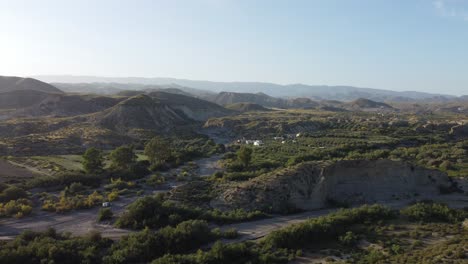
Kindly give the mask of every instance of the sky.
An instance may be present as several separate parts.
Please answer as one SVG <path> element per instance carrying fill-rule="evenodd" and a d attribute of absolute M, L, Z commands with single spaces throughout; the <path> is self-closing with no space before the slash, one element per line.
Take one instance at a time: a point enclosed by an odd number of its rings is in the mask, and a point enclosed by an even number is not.
<path fill-rule="evenodd" d="M 218 81 L 259 81 L 283 84 L 300 83 L 315 85 L 347 85 L 403 91 L 409 90 L 459 95 L 468 93 L 468 0 L 227 0 L 61 0 L 0 0 L 0 75 L 25 76 L 48 74 L 123 77 L 166 77 Z"/>

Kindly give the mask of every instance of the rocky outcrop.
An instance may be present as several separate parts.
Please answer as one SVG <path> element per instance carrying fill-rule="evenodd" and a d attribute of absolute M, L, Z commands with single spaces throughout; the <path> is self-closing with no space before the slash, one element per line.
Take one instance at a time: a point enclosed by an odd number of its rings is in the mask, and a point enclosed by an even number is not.
<path fill-rule="evenodd" d="M 370 203 L 412 197 L 429 198 L 440 193 L 440 188 L 449 187 L 451 182 L 446 174 L 439 171 L 414 166 L 405 162 L 386 160 L 352 160 L 348 161 L 339 161 L 331 164 L 303 163 L 294 167 L 285 169 L 258 177 L 246 182 L 229 187 L 210 203 L 214 208 L 225 209 L 243 208 L 250 210 L 265 210 L 275 212 L 283 212 L 293 208 L 307 210 L 327 207 L 330 203 L 349 204 Z"/>

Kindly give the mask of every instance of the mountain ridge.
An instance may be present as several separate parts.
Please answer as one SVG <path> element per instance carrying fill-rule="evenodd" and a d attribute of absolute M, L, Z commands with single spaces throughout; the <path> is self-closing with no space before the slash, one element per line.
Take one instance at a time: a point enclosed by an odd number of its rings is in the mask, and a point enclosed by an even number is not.
<path fill-rule="evenodd" d="M 234 92 L 244 92 L 253 93 L 262 92 L 274 97 L 307 97 L 319 100 L 324 99 L 328 99 L 346 101 L 351 101 L 360 98 L 364 98 L 379 101 L 400 101 L 409 99 L 414 100 L 442 99 L 438 97 L 449 99 L 455 99 L 459 97 L 453 95 L 412 91 L 397 91 L 381 89 L 356 87 L 352 86 L 340 85 L 335 86 L 323 85 L 290 84 L 284 85 L 266 82 L 218 82 L 170 78 L 117 77 L 76 76 L 65 76 L 44 75 L 35 77 L 47 82 L 56 82 L 60 81 L 73 83 L 80 82 L 98 82 L 137 83 L 149 85 L 165 85 L 172 84 L 219 93 L 223 91 Z"/>

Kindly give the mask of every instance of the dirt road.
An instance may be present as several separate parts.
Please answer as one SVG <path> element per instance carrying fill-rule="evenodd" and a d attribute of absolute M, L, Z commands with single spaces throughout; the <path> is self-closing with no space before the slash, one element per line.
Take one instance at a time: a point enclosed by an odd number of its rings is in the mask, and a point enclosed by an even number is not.
<path fill-rule="evenodd" d="M 227 240 L 227 242 L 233 243 L 248 240 L 253 240 L 261 238 L 267 235 L 273 231 L 289 225 L 302 222 L 308 219 L 317 217 L 329 214 L 329 213 L 338 210 L 336 209 L 325 209 L 321 210 L 310 211 L 292 215 L 282 215 L 256 221 L 239 223 L 222 226 L 221 230 L 226 230 L 232 228 L 236 229 L 241 236 L 237 239 L 233 240 Z"/>
<path fill-rule="evenodd" d="M 6 160 L 2 159 L 0 159 L 0 182 L 16 181 L 35 177 L 41 176 L 41 173 L 35 173 L 29 170 L 22 167 L 13 165 L 12 163 Z"/>
<path fill-rule="evenodd" d="M 249 240 L 255 240 L 264 237 L 273 231 L 289 225 L 306 221 L 308 219 L 326 215 L 339 209 L 324 209 L 322 210 L 314 210 L 292 215 L 288 215 L 276 216 L 271 218 L 248 222 L 239 223 L 222 226 L 221 230 L 226 230 L 230 228 L 236 229 L 241 236 L 237 239 L 233 240 L 226 240 L 225 242 L 231 243 Z M 464 194 L 455 194 L 451 195 L 443 195 L 433 198 L 434 201 L 448 204 L 451 208 L 463 208 L 468 206 L 468 196 Z M 379 202 L 393 209 L 400 209 L 406 207 L 414 201 L 412 200 L 397 200 L 399 201 L 387 202 Z M 356 205 L 357 208 L 360 205 Z"/>
<path fill-rule="evenodd" d="M 12 218 L 0 220 L 0 239 L 8 239 L 13 237 L 25 230 L 42 231 L 46 230 L 51 227 L 60 232 L 69 232 L 75 235 L 83 235 L 93 230 L 100 231 L 105 237 L 116 238 L 129 233 L 131 231 L 116 228 L 108 224 L 98 224 L 96 220 L 99 207 L 86 210 L 78 210 L 62 214 L 39 211 L 32 216 L 19 219 Z M 113 212 L 117 214 L 121 213 L 128 204 L 134 201 L 134 199 L 124 198 L 114 202 L 112 208 Z"/>
<path fill-rule="evenodd" d="M 10 239 L 27 229 L 38 231 L 46 230 L 48 227 L 52 227 L 61 232 L 70 232 L 74 235 L 80 236 L 85 234 L 92 230 L 97 230 L 105 237 L 116 239 L 133 231 L 116 228 L 108 224 L 97 224 L 95 220 L 97 214 L 98 208 L 88 210 L 77 211 L 62 215 L 50 213 L 44 213 L 18 220 L 14 219 L 2 220 L 0 223 L 0 239 Z M 338 209 L 324 209 L 322 210 L 310 211 L 292 215 L 285 215 L 275 216 L 271 218 L 222 226 L 222 231 L 231 228 L 235 228 L 241 235 L 238 239 L 225 241 L 231 243 L 259 239 L 276 230 L 294 223 L 299 223 L 309 219 L 329 214 Z M 434 198 L 435 201 L 444 202 L 455 208 L 462 208 L 468 206 L 468 196 L 461 194 L 456 194 L 452 195 L 446 195 Z M 117 212 L 122 212 L 125 208 L 134 199 L 123 199 L 113 204 L 113 210 Z M 402 208 L 413 201 L 407 200 L 401 200 L 383 204 L 396 209 Z"/>
<path fill-rule="evenodd" d="M 222 171 L 224 170 L 221 166 L 219 162 L 223 155 L 224 154 L 218 154 L 211 157 L 199 160 L 200 161 L 196 163 L 199 167 L 197 170 L 197 174 L 200 176 L 209 176 L 218 171 Z"/>

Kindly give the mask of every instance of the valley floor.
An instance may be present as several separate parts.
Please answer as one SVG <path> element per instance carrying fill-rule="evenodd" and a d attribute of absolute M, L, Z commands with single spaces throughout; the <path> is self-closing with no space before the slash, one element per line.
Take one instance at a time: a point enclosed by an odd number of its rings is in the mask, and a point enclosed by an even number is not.
<path fill-rule="evenodd" d="M 55 229 L 60 232 L 69 232 L 76 236 L 81 236 L 95 230 L 101 232 L 102 236 L 113 239 L 116 239 L 135 231 L 117 228 L 109 224 L 96 223 L 96 216 L 99 208 L 85 210 L 78 210 L 63 214 L 50 213 L 41 211 L 32 216 L 21 219 L 5 219 L 0 221 L 0 240 L 8 240 L 12 239 L 17 235 L 26 230 L 43 231 L 50 227 Z M 308 219 L 326 215 L 339 209 L 325 209 L 321 210 L 308 211 L 296 214 L 288 215 L 277 215 L 270 218 L 254 221 L 226 225 L 222 226 L 222 230 L 236 229 L 240 235 L 239 238 L 232 240 L 225 240 L 229 243 L 240 242 L 248 240 L 256 240 L 261 238 L 276 230 L 289 225 L 306 221 Z M 468 196 L 461 194 L 451 194 L 434 197 L 434 202 L 442 202 L 454 208 L 465 208 L 468 204 Z M 133 202 L 137 197 L 123 198 L 113 203 L 112 209 L 117 216 L 124 211 L 126 206 Z M 401 200 L 397 201 L 380 203 L 395 209 L 400 209 L 414 202 L 413 200 Z M 200 164 L 211 164 L 202 159 Z"/>

